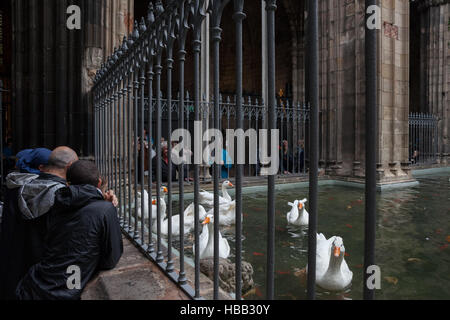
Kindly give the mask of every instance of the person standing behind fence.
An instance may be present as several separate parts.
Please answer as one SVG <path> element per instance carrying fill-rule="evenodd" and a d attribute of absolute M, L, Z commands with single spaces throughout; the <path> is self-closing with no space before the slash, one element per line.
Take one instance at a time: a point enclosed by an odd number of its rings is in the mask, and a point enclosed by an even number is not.
<path fill-rule="evenodd" d="M 304 142 L 303 140 L 299 140 L 298 142 L 295 159 L 295 164 L 298 173 L 302 173 L 304 170 L 304 153 L 305 155 L 304 146 Z"/>
<path fill-rule="evenodd" d="M 293 163 L 293 156 L 289 149 L 289 144 L 287 140 L 283 140 L 282 147 L 282 158 L 280 162 L 280 170 L 282 174 L 289 174 L 293 172 L 293 167 L 292 169 Z"/>
<path fill-rule="evenodd" d="M 55 205 L 49 217 L 49 231 L 44 255 L 41 261 L 32 267 L 21 281 L 17 287 L 16 293 L 19 300 L 79 300 L 85 287 L 98 271 L 113 269 L 119 261 L 123 252 L 123 245 L 120 224 L 118 219 L 116 207 L 110 202 L 105 200 L 105 194 L 106 186 L 95 164 L 89 161 L 80 160 L 74 163 L 67 172 L 67 179 L 70 185 L 57 191 Z M 77 281 L 71 282 L 71 275 L 78 276 L 79 286 L 76 286 Z"/>
<path fill-rule="evenodd" d="M 44 242 L 48 231 L 47 219 L 53 205 L 56 191 L 66 186 L 66 175 L 68 167 L 79 158 L 72 149 L 65 147 L 58 147 L 53 152 L 44 148 L 24 150 L 18 154 L 17 166 L 21 172 L 10 173 L 6 178 L 6 200 L 2 218 L 0 252 L 0 299 L 15 300 L 14 292 L 19 281 L 32 265 L 41 260 L 44 250 Z"/>

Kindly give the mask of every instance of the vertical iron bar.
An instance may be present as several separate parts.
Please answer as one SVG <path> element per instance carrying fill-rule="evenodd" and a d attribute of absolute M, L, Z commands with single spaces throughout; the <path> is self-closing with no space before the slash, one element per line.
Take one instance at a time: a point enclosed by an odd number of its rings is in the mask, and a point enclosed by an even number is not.
<path fill-rule="evenodd" d="M 133 130 L 134 136 L 134 153 L 133 151 L 134 159 L 134 208 L 134 227 L 133 236 L 134 240 L 139 240 L 138 215 L 138 199 L 137 194 L 138 186 L 138 173 L 139 169 L 138 156 L 138 142 L 139 118 L 138 114 L 139 98 L 139 78 L 138 69 L 136 68 L 134 75 L 134 116 L 133 114 L 134 122 Z"/>
<path fill-rule="evenodd" d="M 272 136 L 277 127 L 276 107 L 275 76 L 276 69 L 275 50 L 275 12 L 277 9 L 276 0 L 266 0 L 267 31 L 268 63 L 268 99 L 267 103 L 268 109 L 268 126 L 270 130 L 270 136 Z M 270 175 L 268 178 L 268 205 L 267 218 L 268 222 L 267 229 L 267 264 L 266 285 L 267 289 L 266 293 L 266 297 L 269 301 L 274 299 L 274 286 L 275 258 L 275 175 Z M 269 138 L 269 142 L 270 150 L 272 150 L 272 139 Z"/>
<path fill-rule="evenodd" d="M 182 129 L 186 126 L 184 124 L 185 104 L 184 84 L 185 70 L 185 62 L 186 56 L 185 45 L 187 32 L 187 28 L 185 24 L 186 18 L 188 14 L 185 10 L 185 1 L 182 0 L 179 7 L 179 30 L 178 45 L 179 49 L 178 53 L 179 67 L 179 94 L 178 117 L 179 128 Z M 180 227 L 184 225 L 184 173 L 185 169 L 183 160 L 178 167 L 179 175 L 179 197 Z M 184 286 L 187 282 L 184 263 L 184 232 L 179 233 L 180 244 L 179 263 L 180 261 L 178 283 Z M 186 143 L 183 136 L 183 144 Z M 184 161 L 184 153 L 182 156 Z"/>
<path fill-rule="evenodd" d="M 113 152 L 114 162 L 114 187 L 113 189 L 115 193 L 116 195 L 117 193 L 118 184 L 117 179 L 118 168 L 117 155 L 117 140 L 118 142 L 117 135 L 117 110 L 119 93 L 118 90 L 118 84 L 117 80 L 115 80 L 114 85 L 114 94 L 113 115 L 113 127 L 112 134 L 114 153 Z"/>
<path fill-rule="evenodd" d="M 0 190 L 2 190 L 3 189 L 4 171 L 3 146 L 3 104 L 2 100 L 3 92 L 3 82 L 4 81 L 0 80 L 0 151 L 1 155 L 0 160 L 0 173 L 1 177 L 0 182 Z"/>
<path fill-rule="evenodd" d="M 318 210 L 317 206 L 318 190 L 318 173 L 319 151 L 319 137 L 318 82 L 318 2 L 314 0 L 308 0 L 308 33 L 307 38 L 308 48 L 309 84 L 308 88 L 311 113 L 310 130 L 310 153 L 309 196 L 310 211 L 309 218 L 308 251 L 308 274 L 307 295 L 309 300 L 314 300 L 316 296 L 315 292 L 316 274 L 316 260 L 317 224 L 317 218 Z"/>
<path fill-rule="evenodd" d="M 141 242 L 143 246 L 145 243 L 145 231 L 144 227 L 145 223 L 145 217 L 144 213 L 145 209 L 144 193 L 145 189 L 145 177 L 144 173 L 145 169 L 145 146 L 144 142 L 145 136 L 144 130 L 145 122 L 145 64 L 141 64 L 141 69 L 140 86 L 141 96 L 140 121 L 141 128 L 140 147 L 140 173 L 141 195 Z M 151 206 L 150 205 L 149 212 L 150 214 Z M 148 219 L 151 219 L 150 215 Z"/>
<path fill-rule="evenodd" d="M 149 84 L 148 93 L 148 116 L 149 152 L 149 161 L 148 165 L 149 169 L 148 184 L 148 207 L 149 217 L 148 221 L 149 227 L 148 226 L 149 234 L 149 242 L 147 251 L 151 254 L 155 253 L 154 252 L 154 248 L 152 230 L 152 226 L 153 222 L 152 220 L 153 214 L 152 209 L 152 186 L 153 182 L 152 161 L 152 150 L 153 150 L 151 141 L 153 136 L 153 125 L 152 121 L 153 103 L 153 78 L 154 74 L 153 69 L 153 59 L 151 56 L 149 60 L 148 75 Z"/>
<path fill-rule="evenodd" d="M 235 12 L 232 18 L 235 20 L 236 44 L 236 130 L 243 129 L 244 127 L 242 97 L 243 75 L 242 77 L 243 63 L 243 20 L 247 17 L 243 11 L 244 5 L 244 0 L 234 0 L 234 6 Z M 244 167 L 244 164 L 238 162 L 236 165 L 236 175 L 235 184 L 236 192 L 235 196 L 236 206 L 235 210 L 236 218 L 236 251 L 235 264 L 236 268 L 235 277 L 236 300 L 241 300 L 242 292 L 242 279 L 241 272 L 242 250 L 242 179 Z"/>
<path fill-rule="evenodd" d="M 123 135 L 122 138 L 123 156 L 122 158 L 123 170 L 122 174 L 123 182 L 123 227 L 126 231 L 128 227 L 128 221 L 127 217 L 129 212 L 129 202 L 127 198 L 127 135 L 127 112 L 128 90 L 127 88 L 129 79 L 127 70 L 124 74 L 123 89 L 122 88 L 123 93 L 122 110 L 123 110 L 122 131 Z M 125 67 L 128 67 L 127 63 L 125 63 Z"/>
<path fill-rule="evenodd" d="M 192 8 L 194 12 L 193 21 L 194 19 L 193 28 L 193 43 L 194 65 L 194 119 L 197 123 L 201 121 L 200 116 L 200 57 L 202 40 L 201 42 L 201 34 L 202 22 L 205 16 L 203 10 L 204 0 L 196 0 L 191 3 L 193 7 Z M 194 216 L 195 254 L 195 297 L 196 299 L 200 298 L 200 267 L 199 228 L 199 186 L 200 182 L 199 177 L 199 167 L 198 160 L 194 155 Z M 193 142 L 197 144 L 197 141 Z"/>
<path fill-rule="evenodd" d="M 127 120 L 127 132 L 128 130 L 127 139 L 127 153 L 128 175 L 128 180 L 126 185 L 128 186 L 128 232 L 130 233 L 132 230 L 132 224 L 131 217 L 132 213 L 131 208 L 132 201 L 131 200 L 131 187 L 132 179 L 131 174 L 132 170 L 131 161 L 131 139 L 132 133 L 131 129 L 132 125 L 131 113 L 132 111 L 133 77 L 133 73 L 130 71 L 128 79 L 128 97 Z"/>
<path fill-rule="evenodd" d="M 118 159 L 118 190 L 119 212 L 119 220 L 122 226 L 123 221 L 123 217 L 124 211 L 122 193 L 123 188 L 122 187 L 122 141 L 121 137 L 122 133 L 121 126 L 122 128 L 122 116 L 121 118 L 122 107 L 121 107 L 123 100 L 123 88 L 122 75 L 121 73 L 118 88 L 118 99 L 117 122 L 117 137 Z"/>
<path fill-rule="evenodd" d="M 199 216 L 199 166 L 195 160 L 194 165 L 194 221 L 195 249 L 195 298 L 200 298 L 200 258 L 199 235 L 199 228 L 198 224 Z M 200 35 L 197 36 L 199 37 L 195 37 L 193 45 L 194 59 L 194 117 L 195 121 L 200 121 L 200 74 L 199 70 L 200 64 L 200 56 L 201 44 Z"/>
<path fill-rule="evenodd" d="M 161 141 L 162 131 L 161 127 L 162 119 L 161 96 L 161 75 L 162 71 L 161 58 L 162 54 L 160 51 L 157 56 L 157 63 L 155 67 L 156 75 L 156 90 L 157 126 L 157 134 L 155 142 L 157 151 L 156 150 L 157 168 L 156 175 L 157 183 L 156 187 L 157 203 L 157 251 L 156 263 L 162 263 L 164 259 L 162 251 L 161 238 L 161 188 L 162 182 L 161 153 Z"/>
<path fill-rule="evenodd" d="M 114 182 L 113 175 L 113 120 L 114 98 L 114 86 L 112 82 L 112 76 L 110 81 L 111 81 L 109 89 L 110 90 L 109 95 L 109 102 L 107 111 L 108 121 L 107 140 L 108 138 L 108 172 L 109 170 L 108 179 L 108 184 L 111 188 Z"/>
<path fill-rule="evenodd" d="M 173 40 L 169 39 L 167 46 L 167 56 L 166 60 L 167 66 L 167 101 L 168 119 L 167 132 L 168 154 L 168 204 L 167 208 L 168 226 L 168 243 L 167 264 L 166 271 L 170 273 L 174 271 L 174 265 L 172 255 L 172 154 L 171 156 L 172 148 L 171 144 L 172 142 L 171 138 L 172 130 L 172 81 L 173 57 Z M 184 233 L 184 225 L 179 224 L 179 229 L 180 233 Z M 184 211 L 180 211 L 179 215 L 184 215 Z M 183 177 L 179 176 L 179 180 L 183 180 Z M 173 36 L 170 34 L 171 30 L 169 30 L 169 37 Z"/>
<path fill-rule="evenodd" d="M 364 262 L 364 300 L 373 300 L 375 291 L 368 288 L 367 283 L 368 277 L 371 275 L 367 273 L 368 267 L 375 264 L 375 246 L 376 224 L 376 157 L 377 135 L 377 118 L 378 114 L 377 109 L 377 38 L 376 29 L 369 29 L 366 22 L 365 50 L 366 78 L 366 165 L 365 214 L 365 239 Z M 365 22 L 371 17 L 367 11 L 369 7 L 377 4 L 377 0 L 366 0 L 366 17 Z"/>
<path fill-rule="evenodd" d="M 214 110 L 213 114 L 214 124 L 214 128 L 218 129 L 220 126 L 220 45 L 222 29 L 220 28 L 222 15 L 224 6 L 229 2 L 229 0 L 225 0 L 224 4 L 216 0 L 212 5 L 213 9 L 211 27 L 211 35 L 213 50 L 213 65 L 214 97 Z M 220 218 L 219 211 L 219 187 L 220 175 L 219 177 L 220 168 L 218 160 L 218 157 L 222 158 L 222 154 L 217 154 L 219 150 L 216 150 L 215 159 L 213 166 L 214 196 L 214 255 L 213 260 L 214 264 L 213 277 L 213 299 L 218 301 L 219 297 L 219 231 Z"/>

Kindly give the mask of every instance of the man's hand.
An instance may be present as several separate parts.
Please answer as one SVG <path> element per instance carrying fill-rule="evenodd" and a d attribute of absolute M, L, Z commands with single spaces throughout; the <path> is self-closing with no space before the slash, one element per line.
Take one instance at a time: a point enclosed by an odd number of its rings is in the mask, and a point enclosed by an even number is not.
<path fill-rule="evenodd" d="M 118 200 L 113 190 L 110 190 L 105 193 L 104 194 L 104 198 L 105 200 L 110 202 L 116 207 L 118 207 Z"/>

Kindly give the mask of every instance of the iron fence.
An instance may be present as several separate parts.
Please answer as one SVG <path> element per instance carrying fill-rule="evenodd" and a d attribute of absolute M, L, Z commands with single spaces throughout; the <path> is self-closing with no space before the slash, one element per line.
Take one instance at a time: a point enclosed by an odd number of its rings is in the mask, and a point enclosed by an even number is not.
<path fill-rule="evenodd" d="M 171 131 L 174 127 L 187 128 L 191 120 L 199 121 L 207 117 L 216 129 L 256 127 L 264 125 L 272 132 L 276 129 L 281 131 L 280 154 L 282 160 L 286 150 L 294 149 L 296 140 L 304 140 L 309 160 L 310 206 L 308 266 L 314 269 L 316 257 L 319 131 L 318 78 L 318 7 L 316 1 L 308 1 L 308 70 L 308 94 L 310 98 L 310 111 L 302 105 L 277 105 L 275 86 L 275 24 L 276 0 L 265 0 L 267 30 L 268 76 L 268 99 L 267 103 L 220 97 L 220 64 L 221 20 L 225 8 L 232 0 L 181 0 L 167 1 L 166 7 L 159 1 L 150 2 L 147 18 L 135 24 L 133 31 L 106 61 L 97 74 L 93 90 L 95 117 L 95 158 L 100 169 L 118 195 L 120 222 L 124 232 L 176 283 L 193 299 L 200 299 L 200 256 L 195 253 L 193 287 L 188 284 L 185 266 L 185 184 L 183 179 L 178 179 L 178 189 L 171 180 L 163 187 L 161 137 L 167 138 L 167 157 L 170 165 L 172 157 Z M 235 299 L 242 300 L 242 189 L 246 166 L 237 163 L 234 168 L 235 194 Z M 266 299 L 274 299 L 275 249 L 275 174 L 267 176 L 267 230 Z M 213 75 L 213 98 L 208 103 L 200 96 L 200 60 L 202 23 L 206 14 L 210 15 Z M 220 166 L 212 163 L 214 236 L 213 275 L 214 300 L 219 298 L 219 233 L 220 217 L 219 202 Z M 245 0 L 233 0 L 233 18 L 235 22 L 236 58 L 235 73 L 236 97 L 242 97 L 242 67 L 243 63 L 242 24 L 246 16 L 243 10 Z M 193 226 L 194 252 L 200 253 L 200 164 L 193 164 L 194 222 Z M 192 98 L 185 92 L 185 62 L 188 49 L 194 54 L 192 67 L 194 90 Z M 366 242 L 372 241 L 366 251 L 370 256 L 365 261 L 373 265 L 374 243 L 374 220 L 369 218 L 366 222 Z M 146 124 L 155 142 L 155 163 L 143 153 Z M 307 168 L 294 164 L 301 158 L 289 157 L 281 165 L 281 173 Z M 174 259 L 173 244 L 176 238 L 173 234 L 174 222 L 179 226 L 178 238 L 180 245 L 177 266 Z M 315 299 L 315 271 L 308 274 L 308 298 Z M 175 100 L 172 95 L 172 76 L 175 68 L 179 75 L 179 95 Z M 171 178 L 175 169 L 182 178 L 190 169 L 181 164 L 176 167 L 167 166 L 167 175 Z M 178 193 L 179 215 L 175 215 L 172 201 L 177 188 Z M 161 93 L 162 72 L 166 73 L 166 91 L 164 100 Z M 375 199 L 375 188 L 367 190 L 371 198 Z M 168 243 L 163 247 L 163 225 Z M 246 174 L 254 174 L 257 169 L 249 167 Z M 189 33 L 193 43 L 186 43 Z M 150 174 L 145 178 L 146 165 Z M 370 186 L 376 181 L 368 179 Z M 164 212 L 167 219 L 162 221 Z M 208 111 L 208 116 L 201 114 Z"/>
<path fill-rule="evenodd" d="M 438 118 L 431 114 L 417 113 L 413 113 L 409 115 L 409 158 L 412 165 L 429 165 L 437 162 L 439 150 L 438 129 Z"/>
<path fill-rule="evenodd" d="M 276 111 L 277 125 L 280 131 L 280 158 L 279 175 L 305 174 L 307 170 L 307 160 L 305 156 L 308 147 L 307 136 L 309 121 L 309 110 L 304 103 L 291 104 L 287 102 L 278 106 Z M 179 107 L 179 95 L 171 101 L 170 114 L 167 100 L 161 92 L 161 115 L 162 139 L 167 142 L 172 131 L 180 128 L 180 110 L 183 110 L 183 128 L 187 128 L 193 137 L 194 131 L 194 101 L 190 99 L 190 93 L 186 92 L 185 97 L 184 108 Z M 257 131 L 265 127 L 267 108 L 264 103 L 256 98 L 246 97 L 242 101 L 244 124 L 244 130 L 253 129 Z M 219 112 L 218 129 L 226 136 L 226 129 L 235 129 L 236 113 L 236 97 L 219 95 Z M 156 117 L 157 101 L 152 98 L 151 112 L 152 120 L 150 125 L 148 117 L 144 116 L 144 127 L 147 134 L 143 137 L 149 144 L 144 153 L 145 157 L 155 155 L 155 141 L 158 118 Z M 213 96 L 208 102 L 204 96 L 200 103 L 200 113 L 203 123 L 209 128 L 215 128 L 214 113 L 210 111 L 214 108 Z M 243 173 L 244 177 L 261 176 L 261 165 L 259 159 L 255 165 L 250 162 L 250 148 L 246 148 L 246 159 L 248 160 Z M 221 178 L 235 178 L 235 171 L 232 165 L 225 163 Z M 144 115 L 148 115 L 149 109 L 149 99 L 146 94 L 144 98 Z M 185 167 L 187 174 L 191 173 L 191 166 L 187 163 Z M 139 106 L 141 97 L 132 97 L 133 102 L 136 98 Z M 138 123 L 142 120 L 138 113 Z M 148 165 L 144 170 L 147 176 Z M 234 164 L 237 159 L 232 159 Z M 204 176 L 202 180 L 207 180 Z"/>
<path fill-rule="evenodd" d="M 4 189 L 3 188 L 4 172 L 4 163 L 3 138 L 3 87 L 3 82 L 4 81 L 0 80 L 0 150 L 1 154 L 0 165 L 0 190 Z"/>

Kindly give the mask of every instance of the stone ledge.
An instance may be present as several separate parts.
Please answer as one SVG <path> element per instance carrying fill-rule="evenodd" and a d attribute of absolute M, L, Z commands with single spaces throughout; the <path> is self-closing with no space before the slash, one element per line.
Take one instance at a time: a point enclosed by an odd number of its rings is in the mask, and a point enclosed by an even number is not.
<path fill-rule="evenodd" d="M 171 281 L 166 276 L 160 269 L 139 252 L 139 251 L 129 240 L 124 237 L 124 252 L 121 259 L 115 269 L 99 273 L 87 286 L 82 295 L 82 300 L 191 300 L 188 296 Z"/>

